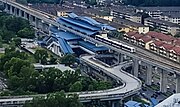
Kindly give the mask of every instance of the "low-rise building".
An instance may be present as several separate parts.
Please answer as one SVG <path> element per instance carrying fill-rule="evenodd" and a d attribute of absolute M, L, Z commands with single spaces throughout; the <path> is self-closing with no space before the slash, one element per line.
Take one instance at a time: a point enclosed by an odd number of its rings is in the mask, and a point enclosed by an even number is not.
<path fill-rule="evenodd" d="M 133 22 L 140 23 L 142 23 L 142 15 L 138 13 L 136 13 L 136 8 L 132 6 L 114 6 L 110 8 L 112 9 L 111 10 L 110 14 L 115 17 L 120 17 L 120 18 L 129 20 Z"/>
<path fill-rule="evenodd" d="M 178 94 L 174 94 L 169 97 L 163 101 L 161 102 L 157 105 L 154 107 L 180 107 L 180 93 L 176 93 Z"/>
<path fill-rule="evenodd" d="M 112 21 L 113 17 L 114 16 L 111 16 L 109 11 L 111 10 L 107 9 L 100 9 L 102 8 L 92 9 L 91 8 L 86 10 L 85 9 L 84 13 L 89 14 L 97 18 L 101 18 L 107 20 Z"/>
<path fill-rule="evenodd" d="M 164 33 L 153 32 L 155 31 L 151 31 L 145 34 L 140 34 L 137 32 L 129 32 L 125 34 L 124 35 L 124 40 L 125 40 L 136 45 L 143 47 L 148 50 L 151 50 L 153 52 L 170 59 L 175 61 L 180 62 L 180 39 L 177 39 L 171 36 L 163 34 Z"/>
<path fill-rule="evenodd" d="M 151 31 L 145 34 L 149 36 L 153 38 L 151 39 L 162 41 L 165 43 L 172 44 L 175 42 L 175 38 L 169 35 L 164 35 L 166 34 L 155 32 L 156 31 Z"/>
<path fill-rule="evenodd" d="M 169 22 L 162 20 L 151 18 L 148 18 L 144 19 L 144 25 L 157 29 L 158 29 L 163 33 L 167 34 L 170 33 L 172 35 L 174 35 L 178 33 L 179 31 L 180 33 L 180 26 L 177 24 Z"/>
<path fill-rule="evenodd" d="M 149 32 L 149 27 L 142 24 L 130 21 L 125 19 L 119 18 L 115 18 L 114 17 L 113 22 L 117 22 L 116 23 L 124 25 L 129 27 L 130 29 L 130 31 L 134 31 L 145 34 L 145 33 Z"/>
<path fill-rule="evenodd" d="M 140 7 L 140 9 L 141 9 L 147 13 L 153 18 L 160 19 L 163 12 L 163 14 L 180 14 L 180 7 Z"/>
<path fill-rule="evenodd" d="M 149 44 L 153 42 L 152 38 L 148 36 L 144 36 L 139 39 L 138 40 L 138 45 L 146 48 L 147 49 L 149 49 L 150 45 Z"/>
<path fill-rule="evenodd" d="M 160 19 L 163 20 L 168 21 L 173 23 L 180 24 L 180 13 L 162 13 Z"/>
<path fill-rule="evenodd" d="M 107 24 L 117 29 L 117 31 L 122 32 L 122 31 L 127 33 L 128 32 L 130 31 L 130 28 L 127 26 L 117 23 L 116 23 L 112 21 L 107 20 L 100 18 L 94 18 L 95 20 L 102 23 Z"/>

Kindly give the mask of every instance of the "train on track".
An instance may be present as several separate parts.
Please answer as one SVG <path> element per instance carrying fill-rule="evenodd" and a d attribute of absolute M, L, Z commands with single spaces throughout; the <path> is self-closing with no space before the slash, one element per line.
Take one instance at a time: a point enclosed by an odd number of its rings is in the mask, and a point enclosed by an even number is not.
<path fill-rule="evenodd" d="M 106 37 L 103 37 L 99 35 L 96 35 L 95 38 L 97 40 L 112 46 L 117 48 L 120 49 L 128 51 L 132 53 L 136 52 L 136 49 L 135 48 L 121 43 L 116 41 L 114 41 Z"/>

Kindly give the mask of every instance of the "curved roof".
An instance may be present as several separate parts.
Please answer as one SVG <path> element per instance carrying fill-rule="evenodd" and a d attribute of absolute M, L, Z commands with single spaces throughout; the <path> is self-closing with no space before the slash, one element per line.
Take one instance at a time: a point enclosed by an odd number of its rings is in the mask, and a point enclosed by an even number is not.
<path fill-rule="evenodd" d="M 72 18 L 78 18 L 80 16 L 78 16 L 74 13 L 69 13 L 68 16 Z"/>
<path fill-rule="evenodd" d="M 87 16 L 83 17 L 80 17 L 80 19 L 92 25 L 100 25 L 102 24 L 93 19 L 89 17 L 85 17 Z"/>

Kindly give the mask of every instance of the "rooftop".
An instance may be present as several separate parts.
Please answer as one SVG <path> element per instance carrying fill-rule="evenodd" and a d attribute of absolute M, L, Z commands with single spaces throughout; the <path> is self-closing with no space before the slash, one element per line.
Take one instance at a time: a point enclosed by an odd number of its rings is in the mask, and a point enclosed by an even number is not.
<path fill-rule="evenodd" d="M 78 31 L 84 33 L 88 35 L 92 35 L 98 32 L 98 31 L 109 30 L 114 30 L 116 29 L 106 24 L 104 24 L 100 23 L 93 19 L 89 17 L 83 16 L 79 16 L 74 13 L 70 13 L 69 12 L 68 17 L 59 17 L 57 21 L 62 24 L 68 27 Z"/>
<path fill-rule="evenodd" d="M 143 36 L 138 40 L 142 40 L 145 44 L 146 43 L 152 40 L 152 38 L 148 36 Z"/>
<path fill-rule="evenodd" d="M 97 47 L 96 45 L 89 42 L 81 41 L 79 41 L 79 45 L 80 45 L 94 52 L 101 51 L 108 51 L 108 48 L 107 48 L 103 46 Z"/>
<path fill-rule="evenodd" d="M 127 28 L 127 26 L 117 23 L 113 22 L 114 21 L 110 21 L 100 18 L 95 18 L 95 20 L 101 23 L 104 23 L 116 28 Z"/>
<path fill-rule="evenodd" d="M 180 18 L 180 12 L 178 13 L 174 13 L 170 12 L 168 13 L 167 11 L 166 13 L 162 13 L 162 15 L 171 17 L 172 18 Z"/>
<path fill-rule="evenodd" d="M 131 36 L 131 38 L 139 39 L 145 35 L 139 34 L 138 33 L 136 34 Z"/>
<path fill-rule="evenodd" d="M 151 31 L 145 34 L 148 35 L 152 37 L 153 38 L 160 39 L 158 40 L 169 42 L 173 42 L 174 41 L 174 37 L 168 35 L 162 34 L 164 33 L 160 33 L 153 31 Z"/>
<path fill-rule="evenodd" d="M 131 31 L 127 33 L 128 36 L 132 36 L 136 34 L 138 32 Z"/>
<path fill-rule="evenodd" d="M 176 11 L 180 11 L 180 7 L 140 7 L 141 9 L 145 9 L 147 11 L 172 11 L 170 12 Z"/>
<path fill-rule="evenodd" d="M 143 19 L 146 21 L 151 21 L 157 23 L 161 23 L 159 24 L 165 25 L 171 27 L 180 27 L 180 25 L 170 22 L 158 19 L 155 19 L 150 17 L 148 18 Z"/>
<path fill-rule="evenodd" d="M 180 55 L 180 47 L 174 46 L 176 47 L 174 47 L 169 51 L 173 51 L 177 54 Z"/>
<path fill-rule="evenodd" d="M 162 46 L 164 43 L 164 42 L 157 40 L 154 41 L 150 44 L 153 44 L 158 47 Z"/>
<path fill-rule="evenodd" d="M 175 45 L 165 43 L 159 48 L 163 47 L 167 50 L 171 50 L 174 46 Z"/>
<path fill-rule="evenodd" d="M 174 94 L 169 97 L 154 107 L 180 107 L 180 93 L 176 93 L 178 94 Z"/>
<path fill-rule="evenodd" d="M 84 12 L 88 14 L 91 14 L 101 16 L 110 16 L 110 10 L 108 9 L 104 10 L 100 8 L 94 9 L 91 8 L 84 11 Z"/>
<path fill-rule="evenodd" d="M 114 18 L 113 21 L 126 26 L 133 27 L 147 27 L 144 25 L 139 23 L 133 22 L 129 20 L 120 18 Z"/>
<path fill-rule="evenodd" d="M 111 9 L 111 11 L 116 11 L 120 13 L 132 15 L 137 16 L 141 16 L 141 15 L 136 13 L 136 8 L 133 6 L 112 6 Z"/>

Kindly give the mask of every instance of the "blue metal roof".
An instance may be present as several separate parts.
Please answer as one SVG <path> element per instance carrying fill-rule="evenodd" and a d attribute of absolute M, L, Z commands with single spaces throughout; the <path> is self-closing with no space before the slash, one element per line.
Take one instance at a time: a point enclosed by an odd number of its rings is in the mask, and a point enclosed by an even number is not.
<path fill-rule="evenodd" d="M 69 13 L 68 16 L 72 18 L 78 18 L 79 16 L 74 13 Z"/>
<path fill-rule="evenodd" d="M 68 54 L 73 54 L 74 53 L 72 49 L 68 43 L 63 39 L 62 38 L 58 38 L 59 43 L 61 48 L 62 48 L 63 53 Z"/>
<path fill-rule="evenodd" d="M 156 106 L 158 104 L 158 100 L 154 98 L 150 98 L 150 102 L 151 101 L 153 106 Z"/>
<path fill-rule="evenodd" d="M 68 41 L 74 40 L 78 40 L 82 38 L 72 33 L 59 30 L 56 28 L 50 28 L 51 32 L 52 32 L 52 36 L 56 38 L 62 38 Z"/>
<path fill-rule="evenodd" d="M 134 101 L 129 101 L 125 103 L 125 106 L 128 107 L 141 107 L 142 103 L 141 103 Z M 151 107 L 145 104 L 142 104 L 146 107 Z"/>
<path fill-rule="evenodd" d="M 58 32 L 56 36 L 59 38 L 59 37 L 68 41 L 74 40 L 78 40 L 82 38 L 69 32 Z"/>
<path fill-rule="evenodd" d="M 68 27 L 78 31 L 84 33 L 88 35 L 92 35 L 96 33 L 95 31 L 88 30 L 84 28 L 80 27 L 77 26 L 64 21 L 65 20 L 63 20 L 59 18 L 58 21 L 58 23 L 60 23 Z"/>
<path fill-rule="evenodd" d="M 98 31 L 102 29 L 99 27 L 93 26 L 90 24 L 84 22 L 77 19 L 76 20 L 71 18 L 68 18 L 60 17 L 61 19 L 68 22 L 69 23 L 80 26 L 81 27 L 94 31 Z"/>
<path fill-rule="evenodd" d="M 100 25 L 102 24 L 93 19 L 89 17 L 81 17 L 80 19 L 87 22 L 92 25 Z"/>
<path fill-rule="evenodd" d="M 58 28 L 53 26 L 51 26 L 50 29 L 51 32 L 55 33 L 59 32 Z"/>
<path fill-rule="evenodd" d="M 101 51 L 107 51 L 109 49 L 105 47 L 103 46 L 99 46 L 101 47 L 94 46 L 96 45 L 88 42 L 83 41 L 79 41 L 79 45 L 84 47 L 94 52 Z"/>

